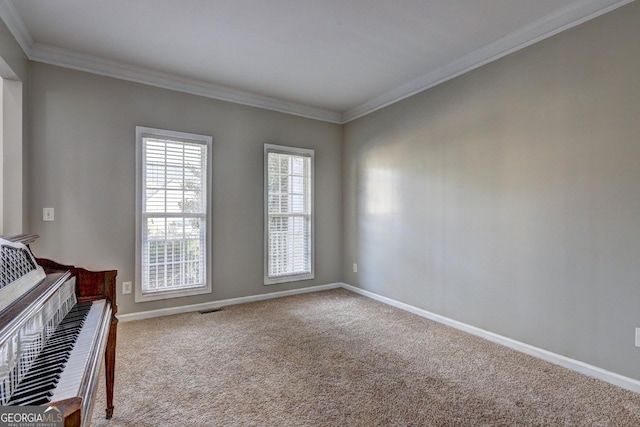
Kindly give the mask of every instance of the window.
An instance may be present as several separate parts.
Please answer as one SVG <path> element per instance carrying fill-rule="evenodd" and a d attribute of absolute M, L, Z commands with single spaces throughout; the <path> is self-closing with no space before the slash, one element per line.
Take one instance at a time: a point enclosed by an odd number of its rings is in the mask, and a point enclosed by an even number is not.
<path fill-rule="evenodd" d="M 313 218 L 313 204 L 314 154 L 313 150 L 265 144 L 264 150 L 265 178 L 265 284 L 270 284 L 310 279 L 314 277 L 313 233 L 314 229 Z"/>
<path fill-rule="evenodd" d="M 207 293 L 211 291 L 210 268 L 210 235 L 211 177 L 211 137 L 142 127 L 136 127 L 138 182 L 137 187 L 136 302 Z"/>

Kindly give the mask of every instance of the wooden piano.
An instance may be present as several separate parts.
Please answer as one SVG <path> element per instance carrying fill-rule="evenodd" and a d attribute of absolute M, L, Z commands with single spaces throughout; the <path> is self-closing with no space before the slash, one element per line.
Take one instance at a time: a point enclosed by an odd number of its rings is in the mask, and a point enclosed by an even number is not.
<path fill-rule="evenodd" d="M 89 425 L 101 361 L 105 360 L 106 384 L 106 417 L 111 418 L 113 411 L 113 392 L 117 321 L 116 310 L 115 270 L 95 272 L 34 257 L 28 245 L 36 239 L 38 235 L 20 235 L 0 240 L 0 405 L 45 405 L 54 406 L 63 413 L 65 426 L 82 426 Z"/>

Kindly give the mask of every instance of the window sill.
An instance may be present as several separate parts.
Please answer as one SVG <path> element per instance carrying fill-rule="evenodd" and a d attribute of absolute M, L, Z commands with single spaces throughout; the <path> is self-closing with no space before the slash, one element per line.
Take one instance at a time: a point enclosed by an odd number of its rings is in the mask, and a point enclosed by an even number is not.
<path fill-rule="evenodd" d="M 275 277 L 271 278 L 265 277 L 264 280 L 264 285 L 269 285 L 285 283 L 301 281 L 314 279 L 314 272 L 309 274 L 305 274 L 285 276 Z"/>
<path fill-rule="evenodd" d="M 143 293 L 140 288 L 136 288 L 135 301 L 136 303 L 143 302 L 177 298 L 211 293 L 211 286 L 209 285 L 203 287 L 191 288 L 176 290 L 162 291 Z"/>

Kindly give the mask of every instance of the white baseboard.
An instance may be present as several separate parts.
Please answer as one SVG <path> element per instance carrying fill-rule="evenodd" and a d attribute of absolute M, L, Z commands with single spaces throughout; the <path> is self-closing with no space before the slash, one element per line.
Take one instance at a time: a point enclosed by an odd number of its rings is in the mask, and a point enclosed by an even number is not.
<path fill-rule="evenodd" d="M 341 287 L 353 292 L 437 322 L 488 340 L 549 362 L 626 389 L 640 394 L 640 381 L 573 359 L 527 344 L 454 320 L 374 293 L 343 283 Z"/>
<path fill-rule="evenodd" d="M 209 310 L 225 306 L 240 304 L 265 300 L 295 295 L 338 288 L 342 287 L 342 283 L 329 284 L 275 292 L 251 296 L 214 301 L 205 303 L 173 307 L 126 314 L 117 314 L 118 321 L 126 322 L 191 312 Z"/>
<path fill-rule="evenodd" d="M 117 314 L 118 319 L 123 322 L 133 321 L 189 312 L 209 310 L 225 306 L 266 300 L 313 292 L 342 288 L 386 304 L 474 335 L 580 373 L 612 384 L 640 394 L 640 381 L 573 359 L 506 337 L 415 307 L 345 283 L 334 283 L 304 288 L 209 302 L 205 303 L 160 309 L 128 314 Z"/>

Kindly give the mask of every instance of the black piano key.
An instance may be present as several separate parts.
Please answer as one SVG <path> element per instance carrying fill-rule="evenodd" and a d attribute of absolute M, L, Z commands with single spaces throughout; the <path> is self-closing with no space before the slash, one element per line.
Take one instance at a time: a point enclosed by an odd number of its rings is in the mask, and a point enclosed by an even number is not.
<path fill-rule="evenodd" d="M 48 394 L 51 396 L 53 393 L 52 389 L 49 386 L 49 384 L 41 384 L 40 387 L 31 389 L 27 391 L 22 391 L 18 393 L 14 393 L 11 397 L 10 405 L 30 405 L 26 402 L 29 402 L 33 399 L 38 399 L 43 397 Z"/>
<path fill-rule="evenodd" d="M 75 321 L 73 322 L 69 322 L 63 325 L 61 324 L 59 327 L 52 336 L 51 335 L 47 341 L 51 340 L 55 340 L 65 336 L 73 332 L 77 325 L 81 324 L 83 323 L 79 321 Z"/>
<path fill-rule="evenodd" d="M 57 363 L 63 363 L 70 351 L 70 347 L 66 347 L 58 350 L 57 352 L 44 354 L 40 355 L 33 363 L 30 368 L 29 372 L 22 378 L 25 378 L 29 376 L 32 370 L 35 372 L 41 367 L 50 366 Z"/>
<path fill-rule="evenodd" d="M 30 377 L 21 381 L 18 387 L 14 392 L 10 403 L 14 405 L 13 401 L 17 401 L 27 396 L 34 395 L 39 389 L 52 390 L 59 380 L 60 373 L 62 372 L 62 368 L 56 367 L 51 369 L 51 373 L 45 370 L 41 371 L 40 375 Z"/>
<path fill-rule="evenodd" d="M 28 375 L 25 376 L 21 381 L 21 383 L 26 383 L 42 377 L 50 372 L 54 373 L 57 371 L 62 371 L 64 368 L 64 363 L 51 363 L 53 364 L 39 366 L 29 371 Z"/>
<path fill-rule="evenodd" d="M 36 384 L 33 386 L 25 389 L 21 388 L 19 393 L 15 393 L 12 397 L 12 402 L 18 402 L 25 401 L 29 400 L 35 396 L 41 396 L 47 393 L 53 394 L 53 389 L 59 380 L 57 379 L 54 381 L 48 381 Z"/>
<path fill-rule="evenodd" d="M 46 357 L 53 354 L 63 351 L 73 346 L 73 344 L 77 338 L 77 333 L 76 335 L 70 336 L 69 339 L 63 341 L 59 341 L 50 346 L 45 347 L 45 349 L 40 353 L 39 357 Z"/>
<path fill-rule="evenodd" d="M 57 344 L 61 342 L 67 341 L 73 338 L 77 334 L 76 329 L 82 326 L 82 323 L 77 323 L 79 324 L 73 325 L 75 329 L 69 329 L 63 333 L 59 333 L 51 336 L 44 344 L 44 348 L 48 348 Z"/>
<path fill-rule="evenodd" d="M 67 349 L 64 351 L 62 351 L 39 358 L 35 361 L 31 368 L 33 369 L 37 369 L 42 366 L 46 367 L 47 366 L 51 366 L 57 364 L 61 364 L 65 361 L 68 356 L 69 350 Z M 27 377 L 30 374 L 28 373 L 23 378 Z"/>
<path fill-rule="evenodd" d="M 65 357 L 65 354 L 69 352 L 69 346 L 73 346 L 73 342 L 67 346 L 59 348 L 54 352 L 48 352 L 45 354 L 43 354 L 35 360 L 30 369 L 34 369 L 40 366 L 43 366 L 51 364 L 53 360 L 54 361 L 62 357 Z"/>
<path fill-rule="evenodd" d="M 36 382 L 23 387 L 21 383 L 20 387 L 14 393 L 11 398 L 10 405 L 27 405 L 32 398 L 41 398 L 47 395 L 52 395 L 56 385 L 59 381 L 59 372 L 58 375 L 51 378 L 43 378 L 41 382 Z"/>
<path fill-rule="evenodd" d="M 77 334 L 70 333 L 63 337 L 56 337 L 55 339 L 47 341 L 43 350 L 44 351 L 48 351 L 55 348 L 62 346 L 68 346 L 69 342 L 73 342 L 75 339 Z"/>
<path fill-rule="evenodd" d="M 37 399 L 33 399 L 29 405 L 43 405 L 50 402 L 51 400 L 52 393 L 51 392 L 41 396 L 40 395 Z"/>
<path fill-rule="evenodd" d="M 54 393 L 50 390 L 44 390 L 33 394 L 28 396 L 24 396 L 18 399 L 12 400 L 8 405 L 15 406 L 40 405 L 49 402 L 51 397 Z"/>
<path fill-rule="evenodd" d="M 61 349 L 57 352 L 45 355 L 36 359 L 23 379 L 25 379 L 32 375 L 38 375 L 38 371 L 42 370 L 44 368 L 52 367 L 59 364 L 63 364 L 67 358 L 71 350 L 67 347 Z"/>
<path fill-rule="evenodd" d="M 77 316 L 73 318 L 67 319 L 64 321 L 60 323 L 56 329 L 56 333 L 60 333 L 60 332 L 70 328 L 74 326 L 71 325 L 84 321 L 84 319 L 82 316 L 86 313 L 77 313 Z"/>
<path fill-rule="evenodd" d="M 60 375 L 65 366 L 60 364 L 59 360 L 33 372 L 29 371 L 29 375 L 22 379 L 18 389 L 14 392 L 14 396 L 18 393 L 20 393 L 25 390 L 31 389 L 44 383 L 58 383 Z"/>
<path fill-rule="evenodd" d="M 58 382 L 59 376 L 63 369 L 63 366 L 51 366 L 47 369 L 40 370 L 38 374 L 31 375 L 27 378 L 24 378 L 20 383 L 20 390 L 26 389 L 30 388 L 33 384 L 40 384 L 46 381 L 53 381 Z"/>
<path fill-rule="evenodd" d="M 75 329 L 75 328 L 78 324 L 82 324 L 84 320 L 85 319 L 81 318 L 79 319 L 74 319 L 60 324 L 56 330 L 53 336 L 58 336 L 63 335 Z"/>

